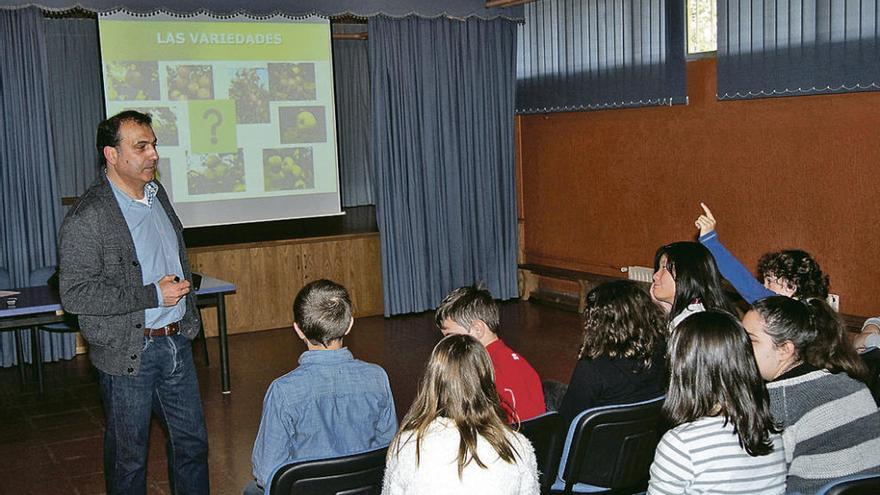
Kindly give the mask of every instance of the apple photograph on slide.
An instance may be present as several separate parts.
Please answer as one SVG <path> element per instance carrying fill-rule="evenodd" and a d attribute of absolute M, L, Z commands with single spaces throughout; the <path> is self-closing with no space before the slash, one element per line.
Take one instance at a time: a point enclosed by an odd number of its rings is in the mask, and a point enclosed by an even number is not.
<path fill-rule="evenodd" d="M 151 114 L 160 157 L 156 178 L 162 183 L 185 227 L 194 227 L 341 214 L 331 47 L 329 19 L 316 16 L 298 19 L 279 16 L 257 19 L 242 15 L 219 18 L 206 13 L 184 18 L 168 12 L 133 15 L 123 10 L 98 16 L 107 116 L 132 109 Z"/>

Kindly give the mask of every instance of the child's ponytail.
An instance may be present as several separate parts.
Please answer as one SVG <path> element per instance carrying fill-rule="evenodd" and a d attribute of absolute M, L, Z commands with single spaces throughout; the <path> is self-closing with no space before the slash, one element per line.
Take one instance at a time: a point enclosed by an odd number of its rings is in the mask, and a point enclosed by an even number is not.
<path fill-rule="evenodd" d="M 868 371 L 861 359 L 846 338 L 844 326 L 838 314 L 821 298 L 810 298 L 803 301 L 810 313 L 809 322 L 817 335 L 807 347 L 802 357 L 808 363 L 818 368 L 824 368 L 834 373 L 843 372 L 855 379 L 865 381 L 868 375 Z"/>

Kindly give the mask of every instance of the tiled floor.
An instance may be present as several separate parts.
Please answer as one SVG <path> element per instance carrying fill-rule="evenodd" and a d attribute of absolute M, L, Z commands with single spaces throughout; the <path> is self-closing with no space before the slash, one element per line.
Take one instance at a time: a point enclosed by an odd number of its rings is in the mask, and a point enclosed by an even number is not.
<path fill-rule="evenodd" d="M 103 494 L 102 440 L 103 416 L 95 376 L 85 356 L 78 356 L 75 360 L 45 365 L 46 391 L 42 396 L 36 393 L 34 383 L 21 392 L 16 368 L 0 369 L 0 494 Z M 232 394 L 220 394 L 217 340 L 209 338 L 210 366 L 205 365 L 200 342 L 195 346 L 196 359 L 209 435 L 211 485 L 213 494 L 239 494 L 250 476 L 250 456 L 260 417 L 263 395 L 270 382 L 296 365 L 296 358 L 305 349 L 289 329 L 231 336 L 229 343 L 232 383 Z M 373 317 L 358 319 L 346 343 L 358 358 L 380 364 L 388 371 L 400 417 L 412 401 L 426 359 L 440 335 L 433 325 L 433 314 L 427 314 L 390 318 Z M 578 351 L 580 335 L 578 314 L 528 303 L 509 302 L 502 305 L 502 335 L 507 343 L 527 357 L 542 377 L 567 381 Z M 148 468 L 149 493 L 169 494 L 164 449 L 165 436 L 154 420 Z"/>

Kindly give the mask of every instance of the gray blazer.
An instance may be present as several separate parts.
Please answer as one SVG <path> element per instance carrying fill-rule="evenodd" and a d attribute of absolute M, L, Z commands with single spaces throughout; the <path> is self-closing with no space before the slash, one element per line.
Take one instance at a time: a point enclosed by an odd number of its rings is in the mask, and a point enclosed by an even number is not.
<path fill-rule="evenodd" d="M 144 285 L 132 237 L 106 175 L 102 172 L 93 185 L 83 194 L 66 215 L 59 235 L 59 286 L 62 305 L 65 311 L 78 315 L 79 326 L 84 339 L 88 342 L 90 359 L 95 367 L 106 373 L 114 375 L 137 375 L 140 364 L 140 355 L 144 345 L 143 330 L 145 319 L 145 309 L 158 307 L 160 303 L 154 284 Z M 192 278 L 182 235 L 183 227 L 171 206 L 166 192 L 160 183 L 156 197 L 164 209 L 176 233 L 180 254 L 180 262 L 187 280 Z M 195 296 L 192 292 L 186 296 L 186 312 L 180 323 L 180 333 L 191 339 L 198 333 L 200 322 L 195 303 Z"/>

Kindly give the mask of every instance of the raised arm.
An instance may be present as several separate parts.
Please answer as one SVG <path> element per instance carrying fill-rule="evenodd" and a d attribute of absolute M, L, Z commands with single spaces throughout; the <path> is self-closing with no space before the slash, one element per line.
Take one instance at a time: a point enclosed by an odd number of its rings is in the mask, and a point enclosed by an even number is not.
<path fill-rule="evenodd" d="M 764 287 L 740 261 L 721 243 L 715 230 L 717 223 L 709 208 L 705 204 L 700 203 L 704 213 L 695 221 L 695 225 L 700 231 L 699 242 L 709 250 L 713 256 L 723 277 L 729 281 L 743 298 L 750 304 L 759 300 L 776 294 Z"/>

